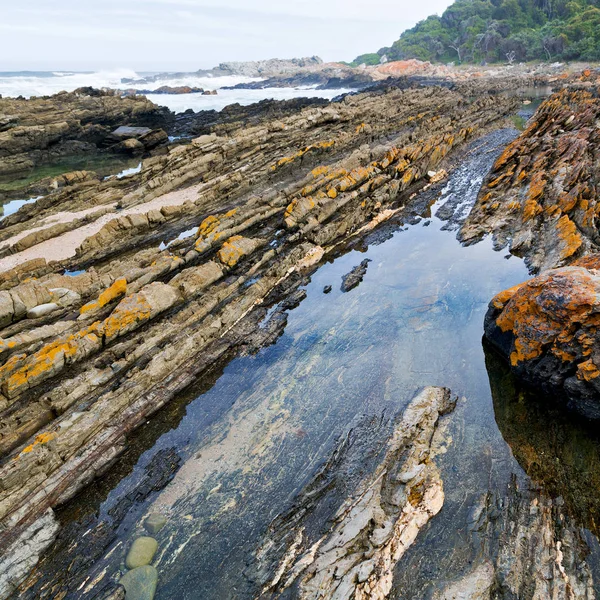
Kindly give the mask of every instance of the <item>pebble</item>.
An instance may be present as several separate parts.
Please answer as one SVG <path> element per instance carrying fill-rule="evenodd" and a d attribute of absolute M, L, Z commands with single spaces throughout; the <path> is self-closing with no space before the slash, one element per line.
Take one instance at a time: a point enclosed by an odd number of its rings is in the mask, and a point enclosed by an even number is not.
<path fill-rule="evenodd" d="M 332 286 L 330 285 L 328 285 L 324 287 L 323 292 L 325 294 L 327 294 L 331 292 L 332 290 Z"/>
<path fill-rule="evenodd" d="M 153 566 L 145 565 L 136 568 L 124 574 L 119 583 L 125 588 L 126 596 L 126 600 L 153 600 L 156 590 L 158 578 L 158 572 Z"/>
<path fill-rule="evenodd" d="M 151 537 L 143 536 L 136 539 L 133 543 L 127 555 L 125 563 L 128 569 L 134 569 L 138 567 L 150 564 L 158 547 L 157 541 Z"/>
<path fill-rule="evenodd" d="M 163 528 L 167 521 L 167 518 L 163 515 L 159 513 L 152 513 L 145 519 L 144 526 L 147 532 L 153 535 L 159 532 Z"/>

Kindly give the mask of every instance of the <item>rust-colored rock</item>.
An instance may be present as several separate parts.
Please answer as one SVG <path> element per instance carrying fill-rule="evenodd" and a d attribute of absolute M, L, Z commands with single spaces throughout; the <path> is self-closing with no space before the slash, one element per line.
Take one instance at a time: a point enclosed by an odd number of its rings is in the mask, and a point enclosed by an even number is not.
<path fill-rule="evenodd" d="M 531 280 L 500 293 L 492 300 L 485 322 L 486 336 L 509 361 L 512 369 L 524 380 L 549 392 L 561 396 L 580 413 L 590 418 L 600 418 L 600 273 L 596 269 L 600 264 L 600 255 L 593 255 L 576 262 L 571 266 L 547 271 Z"/>

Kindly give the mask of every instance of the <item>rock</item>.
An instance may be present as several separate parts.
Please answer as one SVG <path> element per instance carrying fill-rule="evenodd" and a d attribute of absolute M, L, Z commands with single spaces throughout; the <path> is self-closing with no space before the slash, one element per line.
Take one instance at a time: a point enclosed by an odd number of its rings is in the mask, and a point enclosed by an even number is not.
<path fill-rule="evenodd" d="M 137 130 L 139 125 L 148 130 L 167 127 L 173 119 L 168 110 L 158 107 L 143 97 L 123 99 L 107 91 L 82 88 L 71 93 L 61 93 L 54 96 L 27 99 L 19 98 L 0 98 L 0 115 L 10 115 L 9 120 L 4 126 L 0 123 L 1 134 L 0 145 L 0 174 L 18 174 L 57 160 L 70 156 L 79 158 L 83 152 L 89 154 L 103 153 L 120 139 L 121 134 L 112 135 L 118 125 L 127 123 Z"/>
<path fill-rule="evenodd" d="M 342 292 L 347 292 L 353 289 L 359 285 L 362 281 L 367 271 L 368 263 L 372 261 L 369 259 L 364 259 L 360 264 L 356 266 L 347 274 L 342 277 L 342 281 L 341 288 Z"/>
<path fill-rule="evenodd" d="M 500 248 L 509 245 L 512 252 L 525 257 L 528 266 L 535 271 L 566 265 L 587 253 L 600 251 L 599 235 L 596 216 L 599 205 L 600 174 L 597 168 L 597 149 L 600 145 L 600 130 L 596 125 L 600 117 L 600 98 L 591 91 L 562 90 L 545 100 L 536 112 L 529 125 L 504 151 L 494 165 L 480 192 L 476 204 L 460 232 L 462 241 L 472 243 L 488 233 L 493 233 L 495 247 Z"/>
<path fill-rule="evenodd" d="M 325 294 L 329 294 L 332 290 L 332 286 L 330 285 L 328 285 L 324 287 L 323 292 Z"/>
<path fill-rule="evenodd" d="M 59 527 L 52 510 L 47 510 L 41 517 L 24 530 L 12 545 L 4 548 L 0 558 L 0 598 L 6 598 L 15 591 L 18 586 L 38 560 L 40 556 L 53 542 L 58 532 Z"/>
<path fill-rule="evenodd" d="M 387 439 L 378 441 L 386 450 L 376 463 L 365 469 L 357 453 L 367 447 L 364 438 L 375 428 L 372 421 L 362 423 L 341 440 L 332 457 L 299 495 L 289 511 L 275 518 L 270 525 L 262 543 L 255 562 L 248 571 L 255 576 L 266 597 L 277 598 L 288 597 L 290 589 L 294 589 L 294 597 L 301 599 L 322 598 L 387 598 L 392 590 L 393 574 L 400 560 L 417 538 L 421 529 L 440 512 L 444 503 L 444 485 L 434 461 L 439 445 L 448 440 L 444 433 L 447 417 L 454 409 L 455 402 L 446 388 L 427 387 L 413 398 Z M 337 478 L 352 481 L 348 474 L 354 473 L 349 464 L 361 473 L 359 480 L 344 490 L 344 498 L 336 497 Z M 316 513 L 320 514 L 319 526 L 311 520 Z M 406 475 L 402 481 L 396 476 L 400 473 Z M 389 501 L 398 498 L 396 505 Z M 378 445 L 376 438 L 371 443 Z"/>
<path fill-rule="evenodd" d="M 53 301 L 61 307 L 65 308 L 73 306 L 80 304 L 81 300 L 81 295 L 73 290 L 66 288 L 53 288 L 49 290 L 51 294 Z"/>
<path fill-rule="evenodd" d="M 119 137 L 126 138 L 138 138 L 147 134 L 151 133 L 151 129 L 147 127 L 120 126 L 112 132 L 112 135 Z"/>
<path fill-rule="evenodd" d="M 340 247 L 400 211 L 410 196 L 429 183 L 427 171 L 439 171 L 445 156 L 486 129 L 497 126 L 519 101 L 475 91 L 475 100 L 458 89 L 423 87 L 406 89 L 388 88 L 346 97 L 343 102 L 306 101 L 233 108 L 221 115 L 187 116 L 208 130 L 190 143 L 169 146 L 165 152 L 145 158 L 139 172 L 122 179 L 80 178 L 45 195 L 20 215 L 3 220 L 0 236 L 6 244 L 0 259 L 0 320 L 2 327 L 0 386 L 0 547 L 7 547 L 19 529 L 31 525 L 45 511 L 70 499 L 112 463 L 124 448 L 127 437 L 213 365 L 242 351 L 251 353 L 276 340 L 285 327 L 286 315 L 306 294 L 300 287 L 320 264 L 338 252 Z M 77 546 L 86 558 L 70 555 L 57 572 L 73 564 L 57 595 L 77 594 L 80 585 L 99 587 L 91 564 L 103 555 L 82 542 Z M 30 308 L 57 300 L 64 296 L 74 310 L 61 321 L 48 314 L 42 328 L 33 320 L 23 320 Z M 31 583 L 42 593 L 49 578 L 36 574 Z M 124 123 L 158 129 L 157 123 L 127 119 Z M 117 98 L 117 102 L 143 108 L 144 100 Z M 278 305 L 262 329 L 267 306 Z M 173 240 L 192 230 L 168 248 L 158 246 L 164 240 Z M 86 95 L 72 101 L 95 103 L 97 97 Z M 108 133 L 123 123 L 116 112 Z M 75 320 L 74 313 L 82 305 L 92 305 Z M 110 109 L 114 96 L 98 96 Z M 286 226 L 286 212 L 293 216 L 292 227 Z M 402 493 L 393 500 L 404 507 Z M 73 290 L 77 297 L 56 290 Z M 367 566 L 359 574 L 369 578 Z"/>
<path fill-rule="evenodd" d="M 136 539 L 133 543 L 127 555 L 125 562 L 127 569 L 134 569 L 151 563 L 158 547 L 158 543 L 153 537 L 143 536 Z"/>
<path fill-rule="evenodd" d="M 587 418 L 600 419 L 600 336 L 597 332 L 597 313 L 600 309 L 600 276 L 597 271 L 600 267 L 600 255 L 593 255 L 575 262 L 572 266 L 548 271 L 529 281 L 499 293 L 491 302 L 485 321 L 485 336 L 510 363 L 511 369 L 519 377 L 531 384 L 566 400 L 569 405 Z"/>
<path fill-rule="evenodd" d="M 27 311 L 27 318 L 32 319 L 39 318 L 47 315 L 59 309 L 59 305 L 55 303 L 45 303 L 32 308 Z"/>
<path fill-rule="evenodd" d="M 155 594 L 158 581 L 158 572 L 153 566 L 145 565 L 136 568 L 124 574 L 121 578 L 119 582 L 125 589 L 126 595 L 126 600 L 153 600 Z"/>
<path fill-rule="evenodd" d="M 164 526 L 167 522 L 166 516 L 160 513 L 152 513 L 144 520 L 144 526 L 148 533 L 153 535 L 159 532 Z"/>

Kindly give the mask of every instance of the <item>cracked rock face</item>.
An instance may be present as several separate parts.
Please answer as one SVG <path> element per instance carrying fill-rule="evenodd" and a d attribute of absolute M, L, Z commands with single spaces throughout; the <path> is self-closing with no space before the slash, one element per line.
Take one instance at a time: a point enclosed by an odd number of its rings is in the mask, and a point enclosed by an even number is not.
<path fill-rule="evenodd" d="M 327 465 L 300 495 L 292 509 L 272 523 L 265 541 L 258 553 L 256 571 L 262 575 L 263 583 L 262 597 L 278 597 L 292 587 L 294 597 L 343 599 L 358 598 L 386 599 L 391 591 L 394 570 L 423 527 L 441 510 L 444 500 L 443 483 L 434 459 L 444 441 L 443 428 L 444 416 L 453 410 L 454 404 L 448 389 L 427 387 L 411 401 L 393 430 L 373 469 L 349 494 L 331 517 L 330 526 L 317 534 L 311 528 L 311 516 L 322 511 L 330 501 L 328 494 L 340 462 L 350 450 L 343 442 Z"/>
<path fill-rule="evenodd" d="M 544 102 L 528 123 L 526 130 L 508 146 L 496 162 L 481 191 L 476 204 L 461 231 L 461 239 L 466 242 L 476 241 L 488 233 L 492 233 L 497 247 L 509 246 L 512 252 L 524 258 L 532 270 L 536 271 L 569 264 L 575 259 L 600 248 L 600 234 L 598 230 L 598 211 L 600 176 L 597 166 L 600 159 L 600 101 L 597 88 L 584 91 L 567 89 L 555 94 Z"/>

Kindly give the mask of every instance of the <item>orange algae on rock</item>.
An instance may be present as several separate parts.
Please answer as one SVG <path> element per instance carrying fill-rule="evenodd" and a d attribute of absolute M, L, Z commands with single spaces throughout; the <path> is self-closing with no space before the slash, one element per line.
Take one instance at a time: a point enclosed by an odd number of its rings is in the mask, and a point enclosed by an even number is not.
<path fill-rule="evenodd" d="M 125 295 L 127 290 L 127 282 L 125 278 L 121 278 L 114 281 L 112 285 L 101 293 L 96 301 L 89 302 L 80 308 L 80 315 L 90 311 L 101 308 L 113 301 Z"/>

